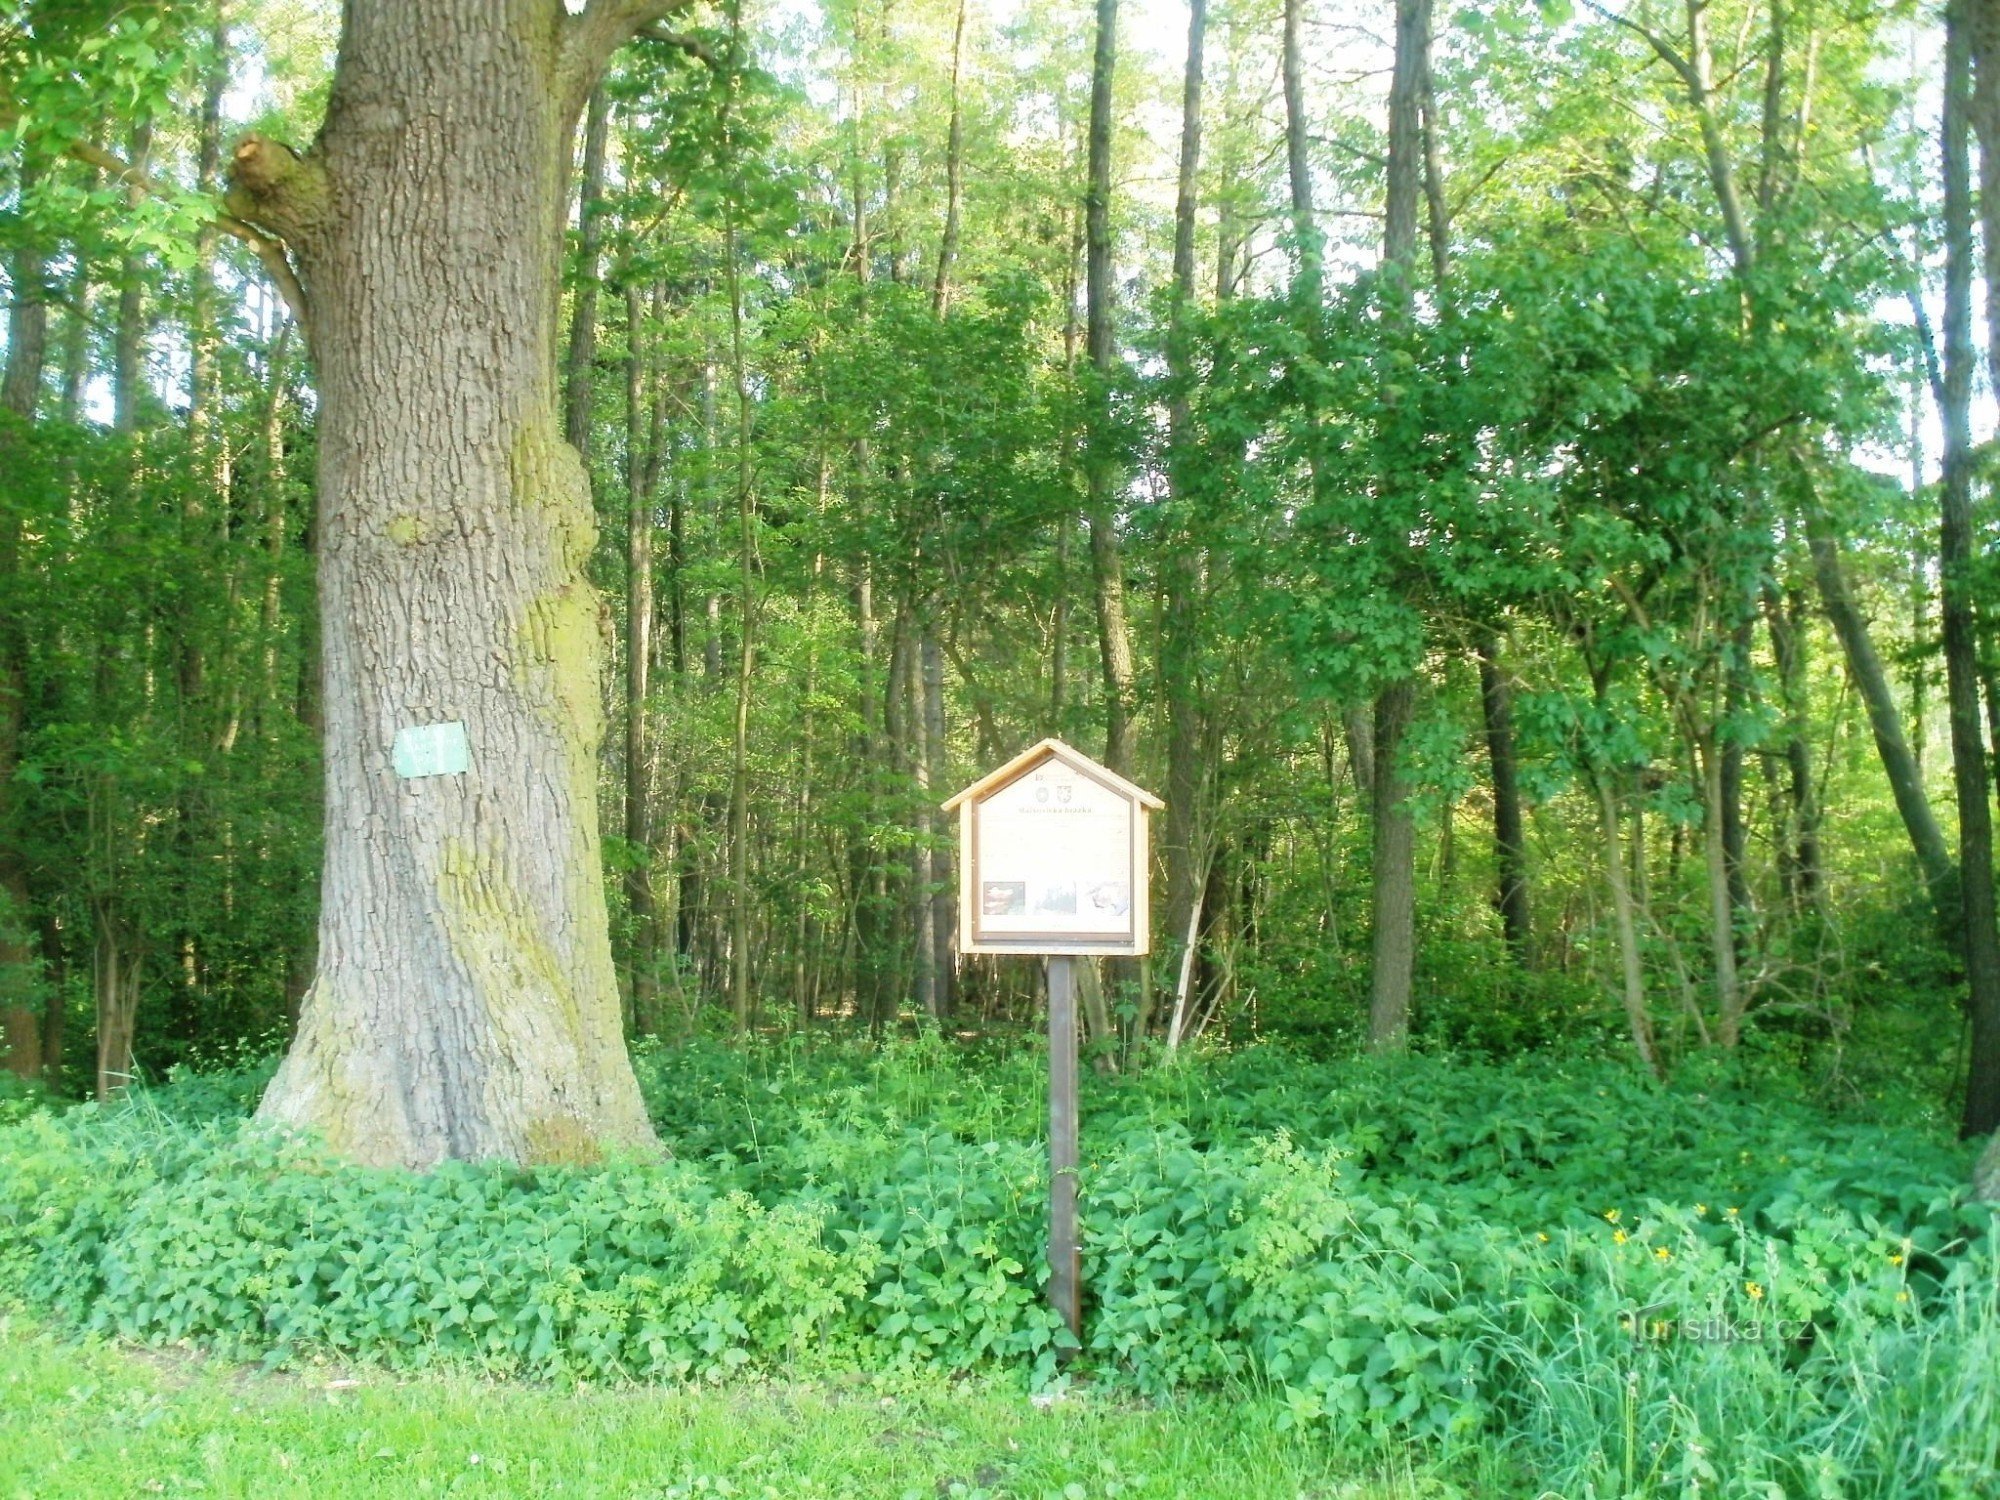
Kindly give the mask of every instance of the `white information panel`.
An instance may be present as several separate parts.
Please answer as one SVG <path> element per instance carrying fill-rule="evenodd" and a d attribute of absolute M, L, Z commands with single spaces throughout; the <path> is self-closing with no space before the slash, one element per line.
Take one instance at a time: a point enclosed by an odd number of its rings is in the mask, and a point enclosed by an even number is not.
<path fill-rule="evenodd" d="M 1147 881 L 1149 815 L 1163 805 L 1157 797 L 1057 740 L 1047 739 L 1025 751 L 943 804 L 960 819 L 960 951 L 1058 955 L 1144 954 L 1150 941 Z"/>
<path fill-rule="evenodd" d="M 975 928 L 981 940 L 1050 938 L 1125 944 L 1133 940 L 1135 840 L 1133 799 L 1054 756 L 974 805 L 974 864 L 978 880 Z"/>

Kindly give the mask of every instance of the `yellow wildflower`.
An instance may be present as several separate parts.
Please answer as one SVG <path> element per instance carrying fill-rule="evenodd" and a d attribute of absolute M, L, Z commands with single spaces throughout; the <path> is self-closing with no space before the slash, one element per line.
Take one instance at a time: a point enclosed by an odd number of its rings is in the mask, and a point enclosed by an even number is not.
<path fill-rule="evenodd" d="M 1694 1206 L 1694 1210 L 1697 1216 L 1705 1216 L 1708 1210 L 1708 1206 L 1704 1203 L 1698 1203 Z"/>
<path fill-rule="evenodd" d="M 1909 1294 L 1907 1290 L 1897 1292 L 1896 1302 L 1903 1303 L 1909 1301 Z"/>
<path fill-rule="evenodd" d="M 1733 1219 L 1738 1218 L 1738 1209 L 1732 1206 L 1725 1210 L 1726 1217 Z"/>
<path fill-rule="evenodd" d="M 1671 1253 L 1666 1247 L 1658 1247 L 1654 1252 L 1656 1259 L 1664 1262 L 1671 1259 Z"/>
<path fill-rule="evenodd" d="M 1538 1241 L 1542 1243 L 1550 1243 L 1550 1236 L 1545 1232 L 1538 1232 L 1537 1237 Z"/>
<path fill-rule="evenodd" d="M 1903 1264 L 1904 1258 L 1901 1254 L 1894 1254 L 1889 1257 L 1889 1263 L 1893 1266 L 1899 1266 Z"/>
<path fill-rule="evenodd" d="M 1620 1229 L 1614 1232 L 1614 1242 L 1621 1245 L 1627 1241 L 1628 1235 L 1624 1230 Z"/>
<path fill-rule="evenodd" d="M 1615 1224 L 1619 1222 L 1620 1216 L 1620 1209 L 1614 1208 L 1604 1212 L 1603 1217 L 1610 1223 Z"/>
<path fill-rule="evenodd" d="M 1760 1284 L 1754 1281 L 1746 1281 L 1745 1290 L 1753 1300 L 1761 1300 L 1764 1295 L 1764 1289 Z"/>

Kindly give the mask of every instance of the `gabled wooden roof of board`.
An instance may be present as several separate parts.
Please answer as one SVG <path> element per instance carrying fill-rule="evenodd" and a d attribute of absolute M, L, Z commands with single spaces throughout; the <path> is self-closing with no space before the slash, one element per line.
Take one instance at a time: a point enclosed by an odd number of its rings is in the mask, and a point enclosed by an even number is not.
<path fill-rule="evenodd" d="M 1062 759 L 1078 770 L 1155 810 L 1164 809 L 1163 800 L 1058 739 L 1049 737 L 1038 742 L 959 792 L 941 805 L 943 810 L 950 812 L 969 800 L 978 798 L 1003 787 L 1051 757 Z"/>

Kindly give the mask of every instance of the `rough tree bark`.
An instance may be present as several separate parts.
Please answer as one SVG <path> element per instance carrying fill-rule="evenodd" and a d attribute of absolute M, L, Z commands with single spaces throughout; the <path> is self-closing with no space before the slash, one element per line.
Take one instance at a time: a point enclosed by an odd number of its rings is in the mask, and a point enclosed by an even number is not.
<path fill-rule="evenodd" d="M 304 156 L 253 135 L 233 152 L 231 210 L 287 242 L 296 260 L 318 372 L 327 821 L 318 974 L 304 1002 L 297 1039 L 262 1103 L 263 1119 L 320 1130 L 338 1150 L 365 1161 L 425 1167 L 447 1158 L 576 1161 L 654 1141 L 622 1040 L 600 865 L 595 785 L 601 725 L 599 603 L 584 574 L 594 531 L 587 478 L 576 450 L 563 440 L 553 372 L 559 254 L 575 121 L 613 48 L 672 3 L 596 0 L 572 17 L 558 0 L 435 0 L 426 6 L 347 0 L 326 126 Z M 390 750 L 402 727 L 462 720 L 472 751 L 468 773 L 401 779 Z"/>
<path fill-rule="evenodd" d="M 1944 233 L 1947 260 L 1943 325 L 1944 444 L 1940 523 L 1941 613 L 1959 829 L 1959 877 L 1971 1034 L 1962 1129 L 1970 1136 L 2000 1128 L 2000 929 L 1996 929 L 1991 806 L 1987 797 L 1986 749 L 1981 728 L 1973 577 L 1971 393 L 1974 358 L 1971 337 L 1973 246 L 1971 186 L 1967 131 L 1971 87 L 1967 25 L 1986 0 L 1954 0 L 1947 8 L 1946 77 L 1943 125 Z"/>

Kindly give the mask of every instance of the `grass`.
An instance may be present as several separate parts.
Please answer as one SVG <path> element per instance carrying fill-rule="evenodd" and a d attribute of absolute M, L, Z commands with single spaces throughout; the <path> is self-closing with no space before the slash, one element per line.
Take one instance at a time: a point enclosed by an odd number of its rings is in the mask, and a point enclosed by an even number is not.
<path fill-rule="evenodd" d="M 999 1383 L 822 1386 L 742 1385 L 725 1390 L 556 1387 L 481 1382 L 464 1376 L 401 1380 L 377 1372 L 336 1369 L 276 1375 L 193 1357 L 68 1341 L 20 1320 L 0 1317 L 0 1500 L 157 1494 L 250 1497 L 569 1496 L 669 1500 L 684 1496 L 845 1497 L 1096 1500 L 1100 1497 L 1388 1500 L 1455 1493 L 1409 1472 L 1390 1477 L 1361 1473 L 1324 1442 L 1279 1428 L 1276 1406 L 1261 1398 L 1202 1397 L 1152 1407 L 1075 1392 L 1045 1405 Z"/>

